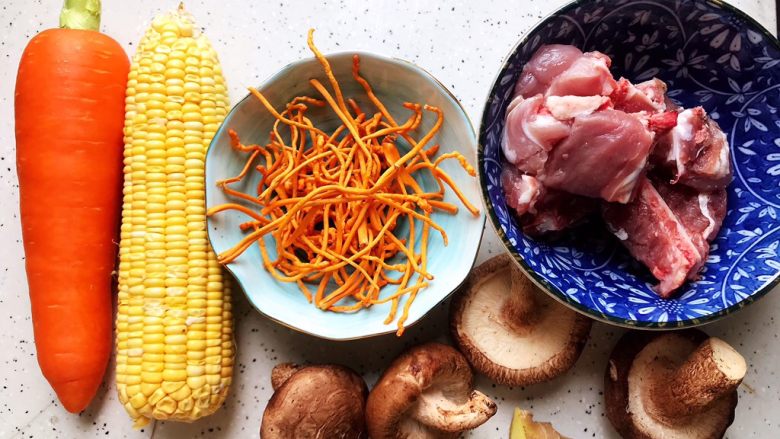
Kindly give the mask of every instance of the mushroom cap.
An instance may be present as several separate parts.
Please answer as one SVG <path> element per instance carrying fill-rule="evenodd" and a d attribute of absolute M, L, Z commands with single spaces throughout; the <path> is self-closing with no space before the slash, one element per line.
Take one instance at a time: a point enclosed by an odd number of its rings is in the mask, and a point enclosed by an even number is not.
<path fill-rule="evenodd" d="M 269 401 L 264 412 L 259 435 L 264 439 L 332 438 L 349 439 L 363 439 L 367 438 L 365 426 L 365 403 L 368 391 L 364 380 L 352 370 L 339 365 L 319 365 L 302 367 L 279 384 L 279 371 L 291 371 L 289 363 L 285 363 L 277 372 L 275 383 L 279 386 Z"/>
<path fill-rule="evenodd" d="M 612 352 L 605 375 L 605 405 L 607 417 L 622 437 L 641 439 L 720 439 L 733 421 L 739 394 L 735 390 L 716 400 L 702 413 L 690 415 L 673 424 L 658 420 L 649 395 L 652 385 L 660 381 L 667 384 L 668 373 L 681 365 L 709 337 L 701 331 L 693 329 L 661 333 L 637 331 L 628 331 L 618 342 Z"/>
<path fill-rule="evenodd" d="M 492 258 L 473 270 L 466 282 L 453 298 L 450 311 L 450 325 L 453 336 L 461 351 L 476 370 L 500 384 L 519 386 L 548 381 L 564 373 L 571 368 L 579 357 L 586 343 L 592 324 L 590 319 L 560 304 L 539 289 L 520 269 L 510 255 L 504 254 Z M 524 316 L 510 310 L 506 305 L 514 293 L 512 287 L 522 289 L 522 293 L 532 304 Z"/>
<path fill-rule="evenodd" d="M 402 437 L 427 438 L 458 438 L 461 431 L 472 429 L 482 424 L 496 412 L 497 408 L 494 402 L 478 391 L 472 390 L 473 374 L 465 358 L 455 348 L 437 343 L 428 343 L 413 348 L 396 358 L 374 387 L 369 395 L 366 407 L 366 422 L 371 439 L 394 439 Z"/>
<path fill-rule="evenodd" d="M 273 390 L 276 391 L 293 375 L 299 371 L 300 371 L 302 367 L 294 363 L 287 362 L 289 363 L 282 363 L 278 364 L 272 369 L 271 376 L 271 382 Z"/>

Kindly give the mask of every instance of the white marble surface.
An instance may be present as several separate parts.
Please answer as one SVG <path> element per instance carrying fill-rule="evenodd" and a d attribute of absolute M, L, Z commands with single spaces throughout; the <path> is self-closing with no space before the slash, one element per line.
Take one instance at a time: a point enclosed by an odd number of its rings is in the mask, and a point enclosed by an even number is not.
<path fill-rule="evenodd" d="M 390 336 L 345 343 L 326 342 L 281 328 L 250 309 L 242 295 L 236 294 L 238 355 L 233 389 L 225 407 L 212 416 L 192 424 L 158 423 L 136 432 L 116 399 L 112 376 L 108 376 L 95 402 L 80 416 L 65 413 L 40 373 L 35 358 L 20 238 L 13 130 L 13 86 L 20 54 L 30 36 L 56 24 L 60 1 L 2 0 L 0 6 L 0 259 L 0 438 L 147 437 L 257 437 L 264 405 L 271 394 L 269 375 L 272 365 L 280 361 L 345 363 L 364 373 L 370 386 L 386 363 L 407 345 L 430 339 L 445 339 L 446 311 L 442 305 L 400 340 Z M 318 29 L 318 45 L 324 52 L 358 49 L 409 59 L 429 70 L 460 98 L 474 122 L 478 121 L 484 100 L 502 58 L 523 33 L 542 16 L 563 4 L 565 0 L 479 1 L 424 2 L 388 0 L 368 2 L 342 0 L 330 2 L 282 1 L 192 1 L 186 5 L 210 36 L 220 54 L 234 103 L 244 95 L 244 87 L 256 84 L 289 62 L 307 55 L 304 32 L 310 26 Z M 534 410 L 538 418 L 551 421 L 568 437 L 616 437 L 604 415 L 601 388 L 607 354 L 622 330 L 596 323 L 587 349 L 572 373 L 554 382 L 525 389 L 505 388 L 479 378 L 477 385 L 499 403 L 499 413 L 470 437 L 505 438 L 514 405 Z M 780 370 L 780 316 L 780 294 L 774 293 L 748 309 L 705 329 L 736 345 L 750 363 L 749 374 L 741 388 L 736 420 L 727 435 L 731 438 L 771 438 L 780 436 Z M 135 0 L 104 0 L 103 29 L 131 51 L 154 13 L 177 6 L 177 1 Z M 774 0 L 732 0 L 771 30 L 775 29 Z M 480 261 L 500 249 L 494 234 L 488 225 Z"/>

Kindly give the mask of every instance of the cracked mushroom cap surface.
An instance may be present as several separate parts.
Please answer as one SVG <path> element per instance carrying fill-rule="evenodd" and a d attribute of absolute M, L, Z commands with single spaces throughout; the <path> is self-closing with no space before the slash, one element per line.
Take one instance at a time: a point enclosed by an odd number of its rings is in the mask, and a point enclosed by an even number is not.
<path fill-rule="evenodd" d="M 369 395 L 366 408 L 366 418 L 369 435 L 373 439 L 417 438 L 457 438 L 464 431 L 478 427 L 496 413 L 497 405 L 482 393 L 473 389 L 473 372 L 464 357 L 455 348 L 437 343 L 427 343 L 410 349 L 395 359 L 376 384 Z"/>
<path fill-rule="evenodd" d="M 592 324 L 592 320 L 559 303 L 538 288 L 520 269 L 510 255 L 503 254 L 492 258 L 473 270 L 463 287 L 456 293 L 451 304 L 450 315 L 451 332 L 459 348 L 476 370 L 500 384 L 519 386 L 533 384 L 550 380 L 564 373 L 571 368 L 579 357 L 586 343 Z"/>
<path fill-rule="evenodd" d="M 365 426 L 365 403 L 368 391 L 364 380 L 351 369 L 336 365 L 316 365 L 301 367 L 284 362 L 272 370 L 272 385 L 275 391 L 268 403 L 264 412 L 259 436 L 264 439 L 293 439 L 316 438 L 363 439 L 367 438 Z"/>
<path fill-rule="evenodd" d="M 748 368 L 742 357 L 722 340 L 711 338 L 699 330 L 689 329 L 662 333 L 630 331 L 621 338 L 613 350 L 605 374 L 605 405 L 607 417 L 622 437 L 642 439 L 720 439 L 733 421 L 738 398 L 737 389 Z"/>

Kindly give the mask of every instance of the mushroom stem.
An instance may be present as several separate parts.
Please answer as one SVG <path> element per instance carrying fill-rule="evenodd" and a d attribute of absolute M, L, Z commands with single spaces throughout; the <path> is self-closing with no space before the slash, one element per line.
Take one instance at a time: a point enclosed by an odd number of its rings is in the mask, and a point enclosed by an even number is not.
<path fill-rule="evenodd" d="M 496 404 L 481 392 L 474 390 L 470 394 L 468 399 L 461 403 L 455 402 L 439 393 L 432 395 L 422 395 L 416 406 L 412 409 L 412 416 L 419 422 L 436 430 L 448 432 L 457 432 L 474 429 L 488 420 L 497 410 Z"/>
<path fill-rule="evenodd" d="M 539 318 L 539 308 L 534 297 L 534 286 L 528 277 L 515 267 L 510 267 L 510 297 L 504 304 L 502 311 L 502 318 L 507 325 L 514 331 L 518 333 L 524 333 L 529 332 L 533 325 Z"/>
<path fill-rule="evenodd" d="M 668 374 L 663 374 L 655 384 L 650 395 L 654 408 L 653 412 L 659 421 L 673 425 L 683 418 L 704 412 L 717 400 L 735 391 L 746 374 L 747 366 L 744 358 L 727 343 L 717 338 L 709 338 L 696 348 L 680 367 Z"/>

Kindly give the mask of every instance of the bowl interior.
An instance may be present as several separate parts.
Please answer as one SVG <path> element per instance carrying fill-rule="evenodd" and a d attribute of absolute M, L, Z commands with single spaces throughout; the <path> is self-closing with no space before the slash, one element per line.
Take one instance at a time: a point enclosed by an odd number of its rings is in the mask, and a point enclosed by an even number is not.
<path fill-rule="evenodd" d="M 777 283 L 780 265 L 777 255 L 780 205 L 780 142 L 778 138 L 780 97 L 780 47 L 776 39 L 746 15 L 721 2 L 658 0 L 650 1 L 575 1 L 538 24 L 512 51 L 498 75 L 485 108 L 480 131 L 479 165 L 482 187 L 489 214 L 505 245 L 529 274 L 557 298 L 595 318 L 614 323 L 651 328 L 690 326 L 710 321 L 759 298 Z M 650 273 L 636 262 L 603 227 L 591 222 L 552 241 L 534 240 L 524 235 L 507 205 L 498 179 L 503 160 L 500 143 L 506 109 L 523 66 L 542 44 L 573 44 L 584 51 L 597 50 L 611 56 L 613 74 L 638 82 L 657 76 L 668 83 L 670 98 L 687 107 L 702 105 L 726 132 L 731 146 L 734 180 L 729 189 L 728 212 L 719 236 L 712 245 L 710 257 L 699 281 L 687 284 L 673 301 L 660 299 L 651 289 L 654 281 Z"/>
<path fill-rule="evenodd" d="M 331 339 L 349 339 L 395 331 L 395 321 L 388 325 L 383 323 L 391 308 L 390 302 L 349 314 L 319 311 L 313 304 L 308 303 L 296 284 L 276 281 L 263 267 L 259 246 L 253 246 L 227 267 L 236 277 L 250 301 L 261 312 L 286 325 L 305 332 Z M 406 62 L 360 52 L 361 72 L 393 116 L 400 124 L 412 113 L 401 105 L 406 101 L 437 106 L 444 112 L 444 122 L 439 132 L 430 144 L 441 144 L 439 154 L 458 150 L 475 165 L 476 139 L 471 124 L 461 107 L 442 85 L 421 69 Z M 432 213 L 432 219 L 445 229 L 450 239 L 446 247 L 440 234 L 431 233 L 428 250 L 428 269 L 436 278 L 415 297 L 406 325 L 411 325 L 442 300 L 461 283 L 474 263 L 485 219 L 484 214 L 474 217 L 461 207 L 456 215 L 439 212 Z M 275 120 L 255 97 L 249 96 L 234 107 L 211 144 L 206 163 L 207 207 L 236 201 L 215 186 L 217 181 L 239 174 L 248 156 L 231 148 L 227 129 L 235 129 L 244 144 L 265 144 Z M 309 79 L 316 78 L 331 89 L 320 65 L 312 58 L 289 65 L 258 88 L 277 110 L 296 96 L 321 97 L 309 84 Z M 209 235 L 215 251 L 221 252 L 230 248 L 245 236 L 238 226 L 248 218 L 236 211 L 225 211 L 209 218 Z M 354 98 L 365 112 L 372 114 L 376 111 L 351 75 L 353 52 L 327 56 L 344 96 Z M 479 203 L 480 193 L 477 179 L 467 175 L 455 160 L 446 160 L 441 165 L 472 203 Z M 329 108 L 310 108 L 306 115 L 327 132 L 340 123 Z M 259 173 L 252 172 L 247 178 L 231 187 L 253 195 L 260 179 Z M 424 111 L 422 124 L 418 130 L 421 135 L 429 131 L 436 120 L 436 113 Z M 438 189 L 432 176 L 422 174 L 417 180 L 425 190 L 434 191 Z M 272 259 L 276 257 L 275 241 L 271 236 L 265 236 L 266 246 Z M 409 222 L 400 221 L 396 230 L 396 236 L 408 235 Z M 397 290 L 393 284 L 382 288 L 381 297 L 387 297 Z M 460 205 L 452 191 L 448 190 L 443 200 Z M 418 252 L 422 228 L 418 221 L 415 228 Z M 403 298 L 398 309 L 406 302 Z M 309 289 L 315 292 L 316 284 Z"/>

